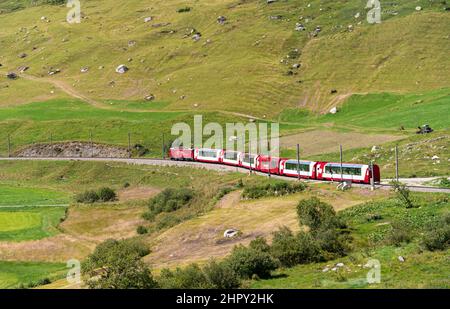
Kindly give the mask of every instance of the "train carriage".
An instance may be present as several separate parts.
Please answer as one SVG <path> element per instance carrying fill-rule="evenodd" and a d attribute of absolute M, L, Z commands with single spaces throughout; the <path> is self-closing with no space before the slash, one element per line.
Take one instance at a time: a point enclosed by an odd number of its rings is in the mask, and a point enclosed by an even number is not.
<path fill-rule="evenodd" d="M 316 166 L 317 162 L 300 160 L 299 162 L 297 160 L 289 159 L 284 159 L 286 160 L 281 160 L 280 165 L 280 174 L 285 176 L 292 177 L 298 177 L 300 172 L 300 178 L 312 179 L 316 179 Z M 298 163 L 300 162 L 300 166 Z"/>
<path fill-rule="evenodd" d="M 235 151 L 224 150 L 223 152 L 222 161 L 223 164 L 234 166 L 239 166 L 240 164 L 240 160 L 241 152 Z"/>
<path fill-rule="evenodd" d="M 171 160 L 191 161 L 195 160 L 194 159 L 194 149 L 180 147 L 178 148 L 170 148 L 169 151 L 169 156 Z"/>
<path fill-rule="evenodd" d="M 260 155 L 258 160 L 257 161 L 257 170 L 264 173 L 269 173 L 276 175 L 280 175 L 280 163 L 283 159 L 282 158 L 267 156 Z"/>
<path fill-rule="evenodd" d="M 250 169 L 257 170 L 259 155 L 255 154 L 241 153 L 240 156 L 240 166 L 245 168 Z"/>
<path fill-rule="evenodd" d="M 196 148 L 194 151 L 194 160 L 196 161 L 210 163 L 221 163 L 223 154 L 223 150 L 217 149 L 200 148 Z"/>
<path fill-rule="evenodd" d="M 371 175 L 370 166 L 361 164 L 347 164 L 349 163 L 342 164 L 342 177 L 341 174 L 341 164 L 339 163 L 321 162 L 316 165 L 316 178 L 320 180 L 337 181 L 348 181 L 358 183 L 364 183 L 369 184 L 372 176 Z M 374 176 L 374 182 L 379 183 L 380 181 L 380 173 L 379 166 L 375 165 L 373 166 Z"/>

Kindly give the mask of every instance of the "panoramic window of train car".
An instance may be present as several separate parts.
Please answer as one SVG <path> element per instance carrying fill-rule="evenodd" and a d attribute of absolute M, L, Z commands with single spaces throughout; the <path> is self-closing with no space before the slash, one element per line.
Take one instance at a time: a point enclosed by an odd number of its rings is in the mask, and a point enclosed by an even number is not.
<path fill-rule="evenodd" d="M 216 158 L 217 156 L 217 152 L 212 150 L 200 150 L 199 152 L 199 156 L 203 157 L 207 157 Z"/>
<path fill-rule="evenodd" d="M 245 154 L 243 160 L 244 163 L 247 163 L 254 164 L 255 156 L 253 155 L 249 156 L 251 155 Z"/>
<path fill-rule="evenodd" d="M 228 151 L 224 153 L 226 154 L 224 155 L 225 159 L 230 160 L 232 160 L 237 161 L 238 159 L 238 152 Z"/>
<path fill-rule="evenodd" d="M 350 175 L 354 176 L 361 175 L 362 168 L 356 167 L 345 167 L 345 165 L 342 169 L 342 174 L 346 175 Z M 325 167 L 325 173 L 332 174 L 341 174 L 341 169 L 340 165 L 330 165 Z"/>
<path fill-rule="evenodd" d="M 297 166 L 298 166 L 297 162 L 287 162 L 285 166 L 285 169 L 290 170 L 297 170 Z M 299 170 L 302 172 L 310 172 L 310 164 L 308 163 L 300 163 L 300 165 Z"/>

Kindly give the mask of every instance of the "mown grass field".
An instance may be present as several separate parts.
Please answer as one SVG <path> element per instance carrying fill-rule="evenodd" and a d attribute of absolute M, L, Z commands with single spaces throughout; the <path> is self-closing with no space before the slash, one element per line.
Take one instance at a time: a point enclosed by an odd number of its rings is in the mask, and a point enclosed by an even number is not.
<path fill-rule="evenodd" d="M 12 262 L 0 261 L 0 289 L 11 288 L 16 288 L 36 284 L 45 279 L 54 280 L 64 277 L 67 271 L 65 263 L 45 263 L 39 262 L 35 263 L 31 262 Z"/>

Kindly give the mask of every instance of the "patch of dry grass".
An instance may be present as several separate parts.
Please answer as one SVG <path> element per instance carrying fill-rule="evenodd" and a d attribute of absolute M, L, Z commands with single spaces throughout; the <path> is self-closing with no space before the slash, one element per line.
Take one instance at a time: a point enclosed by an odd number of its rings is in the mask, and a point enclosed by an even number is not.
<path fill-rule="evenodd" d="M 332 185 L 318 185 L 308 191 L 288 196 L 248 201 L 242 201 L 236 198 L 238 192 L 234 192 L 226 196 L 218 203 L 218 207 L 206 214 L 178 225 L 164 232 L 155 238 L 147 238 L 152 248 L 152 253 L 144 259 L 154 268 L 173 267 L 188 264 L 194 262 L 204 262 L 211 258 L 220 258 L 228 254 L 236 244 L 247 244 L 258 236 L 271 237 L 271 233 L 283 226 L 287 226 L 295 231 L 299 229 L 296 211 L 296 206 L 300 200 L 315 195 L 332 205 L 337 211 L 363 203 L 369 200 L 385 197 L 390 192 L 382 191 L 371 192 L 367 190 L 355 188 L 346 192 L 337 192 Z M 242 235 L 234 239 L 223 239 L 223 232 L 231 227 L 241 231 Z"/>

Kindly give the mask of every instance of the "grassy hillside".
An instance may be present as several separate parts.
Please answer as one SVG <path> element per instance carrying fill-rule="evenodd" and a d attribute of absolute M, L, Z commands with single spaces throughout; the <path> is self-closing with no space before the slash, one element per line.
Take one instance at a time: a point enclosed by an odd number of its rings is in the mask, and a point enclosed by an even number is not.
<path fill-rule="evenodd" d="M 68 10 L 63 6 L 37 6 L 0 14 L 0 21 L 3 26 L 0 36 L 0 60 L 2 72 L 15 70 L 22 65 L 29 66 L 28 74 L 37 77 L 46 76 L 50 67 L 61 69 L 61 73 L 51 77 L 95 99 L 104 100 L 116 99 L 139 100 L 151 93 L 159 100 L 167 103 L 165 109 L 190 109 L 197 105 L 200 109 L 237 111 L 258 115 L 275 115 L 288 107 L 301 106 L 319 112 L 341 102 L 351 93 L 379 91 L 402 92 L 416 90 L 428 90 L 448 86 L 448 74 L 449 70 L 448 17 L 441 2 L 399 0 L 395 6 L 384 4 L 381 24 L 369 25 L 366 20 L 366 1 L 359 0 L 327 2 L 318 0 L 304 1 L 297 0 L 279 1 L 269 5 L 264 0 L 166 1 L 154 1 L 150 4 L 140 0 L 122 2 L 93 0 L 82 4 L 83 17 L 81 24 L 71 25 L 64 21 Z M 49 87 L 43 86 L 41 91 L 31 91 L 28 99 L 20 95 L 24 82 L 2 80 L 0 84 L 10 94 L 4 101 L 26 102 L 49 93 Z M 120 64 L 127 64 L 131 69 L 121 76 L 113 71 Z M 190 33 L 192 29 L 201 33 L 201 39 L 195 43 Z M 219 15 L 227 16 L 227 22 L 223 25 L 216 23 Z M 296 22 L 301 22 L 307 31 L 294 31 Z M 0 1 L 0 8 L 10 8 L 12 1 Z M 311 35 L 317 25 L 322 29 L 316 38 Z M 190 12 L 178 13 L 178 8 L 191 7 Z M 290 68 L 295 62 L 303 65 L 299 70 Z M 145 23 L 143 18 L 153 16 L 152 22 Z M 18 53 L 28 53 L 26 58 L 19 58 Z M 86 74 L 79 71 L 84 67 L 90 68 Z M 417 5 L 422 6 L 422 11 L 414 11 Z M 339 90 L 337 94 L 330 94 L 331 89 Z M 353 30 L 349 32 L 348 25 L 353 25 Z"/>
<path fill-rule="evenodd" d="M 10 262 L 0 261 L 0 288 L 4 289 L 8 288 L 29 287 L 44 282 L 44 280 L 55 280 L 64 277 L 67 271 L 64 263 L 44 263 L 22 262 Z"/>
<path fill-rule="evenodd" d="M 347 257 L 325 263 L 318 263 L 302 265 L 278 271 L 272 279 L 255 281 L 249 284 L 254 288 L 449 288 L 448 273 L 450 269 L 448 262 L 449 249 L 441 251 L 429 251 L 425 249 L 421 242 L 423 234 L 449 214 L 450 206 L 447 194 L 415 194 L 414 199 L 418 206 L 417 208 L 407 209 L 393 198 L 382 201 L 375 201 L 343 210 L 340 214 L 349 224 L 354 240 L 352 244 L 353 250 Z M 381 269 L 381 282 L 377 284 L 368 284 L 366 279 L 369 269 L 364 267 L 370 258 L 379 260 Z M 344 263 L 343 267 L 333 271 L 332 269 L 338 263 Z M 399 256 L 404 257 L 404 262 L 399 261 Z"/>

